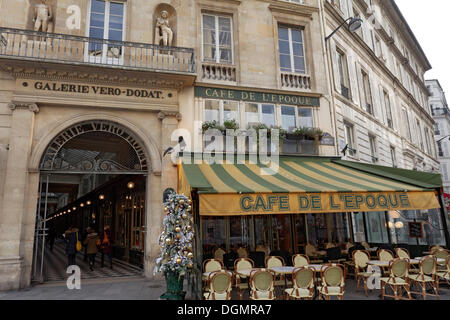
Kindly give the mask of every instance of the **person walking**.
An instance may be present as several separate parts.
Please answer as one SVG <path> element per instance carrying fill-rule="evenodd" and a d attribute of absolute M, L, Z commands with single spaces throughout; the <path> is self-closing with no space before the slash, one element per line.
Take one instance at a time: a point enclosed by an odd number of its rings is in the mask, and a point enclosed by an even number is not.
<path fill-rule="evenodd" d="M 113 268 L 112 261 L 112 246 L 111 231 L 109 225 L 106 225 L 102 234 L 101 239 L 101 266 L 103 269 L 104 265 L 104 256 L 107 255 L 110 263 L 110 268 L 112 269 Z"/>
<path fill-rule="evenodd" d="M 68 266 L 75 265 L 76 265 L 76 255 L 77 251 L 76 246 L 77 244 L 78 230 L 77 228 L 72 226 L 64 233 L 66 244 L 66 248 L 65 250 L 68 257 Z"/>
<path fill-rule="evenodd" d="M 97 233 L 91 228 L 89 227 L 87 230 L 87 235 L 85 241 L 84 239 L 84 243 L 86 247 L 86 253 L 88 257 L 89 265 L 91 271 L 95 270 L 93 269 L 95 264 L 95 258 L 98 251 L 97 244 L 98 246 L 99 237 Z"/>

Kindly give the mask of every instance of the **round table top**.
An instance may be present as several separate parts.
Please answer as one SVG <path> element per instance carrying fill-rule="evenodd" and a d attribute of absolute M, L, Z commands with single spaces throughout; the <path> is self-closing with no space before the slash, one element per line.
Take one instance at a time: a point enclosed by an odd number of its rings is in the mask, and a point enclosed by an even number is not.
<path fill-rule="evenodd" d="M 320 271 L 322 268 L 323 264 L 312 264 L 305 266 L 313 269 L 316 271 Z"/>
<path fill-rule="evenodd" d="M 256 270 L 260 270 L 255 268 L 256 269 L 244 269 L 236 271 L 236 273 L 240 276 L 249 277 L 252 271 Z"/>
<path fill-rule="evenodd" d="M 372 260 L 371 260 L 367 262 L 367 264 L 372 265 L 376 265 L 382 267 L 388 267 L 389 265 L 389 261 Z"/>
<path fill-rule="evenodd" d="M 203 275 L 204 277 L 209 278 L 210 274 L 217 272 L 220 272 L 218 271 L 213 271 L 211 272 L 204 272 Z M 232 275 L 232 272 L 228 271 L 225 271 L 229 274 Z M 224 271 L 226 270 L 221 270 Z"/>
<path fill-rule="evenodd" d="M 269 269 L 271 270 L 278 274 L 293 274 L 291 273 L 296 269 L 295 267 L 283 266 L 281 267 L 274 267 Z"/>

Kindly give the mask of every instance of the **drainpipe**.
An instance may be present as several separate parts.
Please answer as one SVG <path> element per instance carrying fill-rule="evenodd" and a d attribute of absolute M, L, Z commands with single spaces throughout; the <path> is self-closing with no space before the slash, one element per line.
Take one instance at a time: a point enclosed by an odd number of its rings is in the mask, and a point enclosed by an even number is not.
<path fill-rule="evenodd" d="M 321 36 L 323 51 L 323 57 L 325 62 L 326 60 L 325 67 L 327 80 L 328 90 L 328 96 L 330 97 L 325 96 L 325 99 L 329 102 L 330 106 L 330 114 L 332 122 L 332 126 L 334 126 L 335 136 L 335 148 L 336 156 L 340 156 L 338 131 L 337 124 L 337 120 L 335 100 L 334 96 L 333 91 L 332 79 L 334 79 L 334 75 L 332 66 L 331 57 L 328 53 L 328 46 L 325 40 L 325 10 L 323 2 L 325 0 L 319 0 L 319 11 L 321 31 Z"/>

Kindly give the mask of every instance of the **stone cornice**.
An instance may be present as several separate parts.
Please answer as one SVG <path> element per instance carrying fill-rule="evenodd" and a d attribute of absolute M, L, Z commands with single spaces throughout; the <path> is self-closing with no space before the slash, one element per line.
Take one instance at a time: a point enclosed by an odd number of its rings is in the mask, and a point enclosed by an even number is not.
<path fill-rule="evenodd" d="M 174 117 L 179 121 L 183 120 L 182 119 L 182 114 L 178 112 L 172 112 L 162 111 L 158 113 L 158 118 L 159 120 L 163 120 L 168 117 Z"/>
<path fill-rule="evenodd" d="M 13 111 L 17 109 L 27 109 L 32 112 L 35 113 L 39 113 L 39 108 L 37 104 L 36 103 L 24 102 L 12 101 L 12 102 L 8 104 L 9 109 Z"/>
<path fill-rule="evenodd" d="M 311 18 L 314 13 L 319 12 L 319 8 L 306 5 L 302 4 L 293 3 L 285 1 L 265 0 L 258 0 L 260 1 L 269 3 L 268 8 L 273 12 L 281 13 L 286 14 L 305 17 Z"/>

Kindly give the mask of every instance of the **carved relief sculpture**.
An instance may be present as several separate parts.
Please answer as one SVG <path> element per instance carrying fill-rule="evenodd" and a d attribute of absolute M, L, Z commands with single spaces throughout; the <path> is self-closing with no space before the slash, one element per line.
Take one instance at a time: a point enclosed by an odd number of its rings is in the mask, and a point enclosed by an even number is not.
<path fill-rule="evenodd" d="M 168 12 L 164 10 L 164 11 L 161 12 L 161 17 L 157 18 L 155 32 L 155 44 L 158 45 L 162 44 L 164 46 L 172 46 L 173 38 L 173 32 L 169 25 L 169 16 Z"/>
<path fill-rule="evenodd" d="M 35 31 L 48 32 L 52 32 L 53 26 L 53 21 L 52 23 L 53 16 L 52 7 L 46 3 L 48 1 L 46 0 L 41 0 L 41 3 L 36 4 L 35 6 L 34 19 L 33 17 L 34 29 Z"/>

